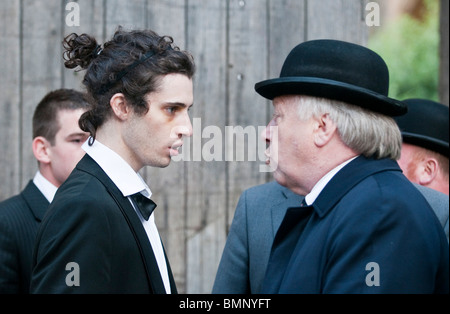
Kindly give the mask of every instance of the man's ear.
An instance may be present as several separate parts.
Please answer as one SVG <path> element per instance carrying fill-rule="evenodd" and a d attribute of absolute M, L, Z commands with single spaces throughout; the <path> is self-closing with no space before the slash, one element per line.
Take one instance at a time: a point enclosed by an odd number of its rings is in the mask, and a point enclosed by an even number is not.
<path fill-rule="evenodd" d="M 417 173 L 420 186 L 421 185 L 428 185 L 434 180 L 437 175 L 438 171 L 438 163 L 436 159 L 432 158 L 426 158 L 426 160 L 422 161 L 420 166 L 420 170 L 418 174 Z"/>
<path fill-rule="evenodd" d="M 51 153 L 49 149 L 48 149 L 51 144 L 48 140 L 41 136 L 37 136 L 39 137 L 34 138 L 32 143 L 32 147 L 33 153 L 36 159 L 41 163 L 48 164 L 51 160 L 50 155 Z"/>
<path fill-rule="evenodd" d="M 128 117 L 130 113 L 130 108 L 127 104 L 125 97 L 122 93 L 115 93 L 110 100 L 110 105 L 116 117 L 121 120 L 126 120 Z"/>
<path fill-rule="evenodd" d="M 329 114 L 324 114 L 318 118 L 314 118 L 314 120 L 316 124 L 314 130 L 314 138 L 315 144 L 319 147 L 321 147 L 325 145 L 331 140 L 334 135 L 337 128 L 334 122 L 329 118 Z"/>

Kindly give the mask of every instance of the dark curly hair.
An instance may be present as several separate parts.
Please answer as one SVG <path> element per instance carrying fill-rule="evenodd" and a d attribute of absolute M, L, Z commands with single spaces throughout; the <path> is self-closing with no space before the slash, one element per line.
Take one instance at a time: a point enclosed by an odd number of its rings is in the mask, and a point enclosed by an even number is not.
<path fill-rule="evenodd" d="M 174 46 L 172 36 L 160 36 L 152 30 L 136 30 L 126 31 L 120 25 L 109 42 L 104 43 L 103 48 L 98 44 L 95 38 L 87 34 L 78 35 L 73 33 L 65 37 L 63 41 L 65 66 L 70 69 L 74 69 L 78 67 L 77 71 L 86 70 L 83 83 L 94 107 L 82 115 L 79 122 L 80 128 L 84 131 L 89 132 L 92 138 L 90 144 L 95 141 L 96 131 L 107 119 L 111 113 L 110 100 L 115 93 L 123 93 L 126 100 L 138 114 L 145 114 L 148 110 L 148 105 L 144 98 L 146 94 L 156 91 L 163 76 L 170 74 L 183 74 L 192 79 L 195 72 L 195 64 L 191 54 Z"/>

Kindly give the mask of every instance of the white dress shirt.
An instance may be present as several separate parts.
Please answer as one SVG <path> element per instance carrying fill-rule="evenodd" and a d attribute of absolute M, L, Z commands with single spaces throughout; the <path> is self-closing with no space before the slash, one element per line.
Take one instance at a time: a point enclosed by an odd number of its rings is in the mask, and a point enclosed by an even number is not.
<path fill-rule="evenodd" d="M 305 201 L 308 206 L 312 204 L 316 199 L 331 179 L 346 165 L 353 160 L 359 156 L 356 156 L 342 163 L 333 169 L 320 179 L 313 188 L 310 193 L 305 196 Z"/>
<path fill-rule="evenodd" d="M 135 172 L 125 160 L 115 152 L 95 139 L 93 146 L 88 145 L 88 140 L 82 145 L 82 149 L 86 151 L 89 156 L 96 161 L 122 193 L 124 197 L 128 197 L 146 232 L 153 250 L 167 294 L 171 293 L 170 285 L 167 266 L 161 240 L 154 219 L 154 213 L 152 213 L 148 220 L 145 220 L 138 209 L 134 207 L 134 205 L 129 196 L 139 192 L 141 192 L 145 197 L 150 198 L 152 194 L 151 190 L 139 174 Z"/>
<path fill-rule="evenodd" d="M 33 179 L 33 182 L 41 192 L 47 200 L 51 203 L 54 197 L 57 190 L 57 187 L 55 186 L 51 183 L 41 174 L 39 170 L 38 170 L 35 175 Z"/>

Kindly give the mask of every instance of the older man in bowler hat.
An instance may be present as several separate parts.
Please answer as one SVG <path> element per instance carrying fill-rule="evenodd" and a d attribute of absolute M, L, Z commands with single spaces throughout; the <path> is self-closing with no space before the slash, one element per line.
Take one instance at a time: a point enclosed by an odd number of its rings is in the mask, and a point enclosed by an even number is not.
<path fill-rule="evenodd" d="M 400 128 L 403 139 L 402 153 L 399 163 L 405 174 L 411 181 L 436 190 L 448 195 L 449 193 L 449 107 L 437 102 L 418 98 L 403 100 L 408 106 L 408 114 L 395 118 Z"/>
<path fill-rule="evenodd" d="M 399 128 L 393 118 L 407 113 L 407 104 L 388 97 L 389 75 L 385 62 L 374 52 L 362 46 L 335 40 L 313 40 L 298 45 L 290 53 L 285 61 L 279 78 L 262 81 L 255 85 L 256 92 L 273 101 L 274 115 L 262 135 L 269 145 L 266 153 L 276 181 L 305 198 L 301 206 L 288 209 L 275 236 L 261 293 L 449 293 L 449 249 L 445 234 L 436 216 L 423 196 L 403 174 L 396 161 L 400 156 L 402 140 Z"/>
<path fill-rule="evenodd" d="M 408 106 L 408 113 L 398 117 L 394 117 L 401 131 L 403 141 L 401 157 L 398 163 L 406 177 L 415 184 L 417 188 L 421 191 L 434 210 L 444 229 L 448 241 L 449 239 L 449 122 L 449 107 L 434 101 L 425 99 L 414 98 L 403 100 Z"/>

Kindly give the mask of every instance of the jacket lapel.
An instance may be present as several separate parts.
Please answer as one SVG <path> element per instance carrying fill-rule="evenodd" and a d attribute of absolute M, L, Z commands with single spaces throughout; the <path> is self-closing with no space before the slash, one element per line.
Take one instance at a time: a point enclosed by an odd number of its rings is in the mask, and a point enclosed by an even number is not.
<path fill-rule="evenodd" d="M 171 294 L 178 294 L 175 281 L 173 275 L 170 265 L 168 257 L 166 253 L 166 251 L 163 244 L 162 245 L 166 261 L 166 264 L 168 273 L 169 281 L 171 289 Z"/>
<path fill-rule="evenodd" d="M 280 201 L 272 205 L 271 210 L 272 223 L 272 227 L 273 239 L 277 231 L 282 222 L 288 208 L 293 207 L 298 207 L 301 203 L 304 197 L 293 192 L 287 188 L 281 186 L 278 192 L 277 190 L 278 196 L 274 198 L 280 200 Z"/>
<path fill-rule="evenodd" d="M 127 222 L 132 232 L 135 239 L 146 268 L 147 277 L 151 285 L 152 292 L 155 294 L 165 294 L 166 292 L 159 270 L 155 256 L 144 228 L 136 213 L 127 197 L 124 197 L 120 191 L 96 162 L 87 154 L 86 154 L 78 164 L 77 167 L 81 170 L 89 173 L 97 178 L 107 189 L 112 198 L 114 199 Z M 169 277 L 171 278 L 172 274 L 168 265 Z M 167 256 L 165 261 L 168 261 Z"/>
<path fill-rule="evenodd" d="M 32 213 L 37 221 L 41 222 L 50 204 L 43 194 L 40 191 L 34 183 L 33 183 L 31 179 L 27 185 L 21 193 L 21 195 L 24 199 Z"/>

